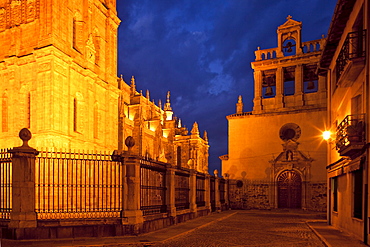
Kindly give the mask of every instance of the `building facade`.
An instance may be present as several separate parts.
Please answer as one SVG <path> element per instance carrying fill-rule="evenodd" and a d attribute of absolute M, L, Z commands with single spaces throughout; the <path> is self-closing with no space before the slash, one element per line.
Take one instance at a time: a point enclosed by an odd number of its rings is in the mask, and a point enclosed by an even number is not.
<path fill-rule="evenodd" d="M 328 223 L 336 227 L 347 231 L 368 243 L 369 233 L 368 223 L 369 207 L 368 181 L 369 173 L 369 148 L 368 141 L 370 137 L 369 133 L 370 87 L 369 74 L 370 70 L 369 63 L 369 39 L 368 32 L 370 25 L 369 15 L 370 11 L 369 1 L 359 0 L 339 0 L 336 5 L 325 46 L 321 57 L 319 73 L 327 77 L 328 99 L 328 114 L 327 131 L 332 134 L 327 136 L 328 142 L 328 163 L 327 167 L 328 181 Z"/>
<path fill-rule="evenodd" d="M 175 117 L 168 97 L 164 107 L 151 101 L 148 92 L 145 96 L 137 91 L 134 78 L 129 86 L 122 78 L 117 78 L 117 29 L 120 21 L 117 15 L 115 0 L 62 1 L 56 0 L 51 4 L 46 0 L 21 1 L 13 0 L 0 1 L 0 86 L 1 96 L 0 109 L 1 119 L 0 146 L 4 148 L 19 146 L 18 131 L 25 127 L 30 129 L 33 135 L 30 145 L 39 149 L 92 150 L 109 151 L 118 150 L 118 152 L 127 151 L 124 141 L 130 135 L 136 140 L 133 152 L 138 155 L 186 167 L 196 167 L 201 171 L 208 171 L 208 137 L 201 137 L 196 123 L 190 134 Z"/>
<path fill-rule="evenodd" d="M 236 113 L 228 116 L 228 154 L 220 157 L 222 161 L 222 173 L 231 178 L 230 197 L 230 206 L 238 208 L 301 208 L 320 211 L 326 210 L 326 180 L 325 176 L 326 154 L 326 147 L 319 135 L 325 126 L 326 112 L 326 89 L 324 77 L 315 76 L 324 39 L 302 42 L 301 37 L 301 31 L 302 23 L 294 20 L 289 15 L 287 21 L 282 25 L 278 27 L 277 47 L 263 50 L 259 48 L 255 51 L 256 59 L 251 63 L 254 71 L 254 90 L 253 111 L 244 113 L 242 99 L 240 95 L 236 107 Z"/>

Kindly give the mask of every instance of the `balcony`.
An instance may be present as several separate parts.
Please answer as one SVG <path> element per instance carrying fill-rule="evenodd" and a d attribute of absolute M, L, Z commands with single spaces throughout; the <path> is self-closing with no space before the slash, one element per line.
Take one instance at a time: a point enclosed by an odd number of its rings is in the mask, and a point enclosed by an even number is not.
<path fill-rule="evenodd" d="M 356 115 L 347 115 L 342 122 L 338 125 L 336 133 L 336 148 L 340 154 L 340 156 L 349 156 L 351 157 L 361 152 L 365 144 L 365 114 L 358 114 Z"/>
<path fill-rule="evenodd" d="M 366 30 L 362 30 L 354 32 L 348 33 L 347 37 L 340 52 L 336 61 L 336 71 L 337 85 L 341 87 L 347 87 L 351 86 L 361 72 L 365 65 L 366 51 Z"/>

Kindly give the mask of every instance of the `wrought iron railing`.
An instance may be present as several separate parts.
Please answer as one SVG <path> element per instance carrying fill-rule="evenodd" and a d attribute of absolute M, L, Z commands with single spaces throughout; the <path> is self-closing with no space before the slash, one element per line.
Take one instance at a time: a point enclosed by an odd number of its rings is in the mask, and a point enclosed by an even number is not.
<path fill-rule="evenodd" d="M 10 218 L 10 213 L 12 209 L 12 165 L 11 154 L 7 152 L 9 150 L 5 149 L 1 149 L 0 152 L 0 220 L 9 220 Z"/>
<path fill-rule="evenodd" d="M 343 71 L 349 60 L 356 58 L 366 57 L 366 30 L 360 30 L 354 32 L 348 33 L 347 37 L 344 43 L 336 61 L 336 77 L 338 81 Z"/>
<path fill-rule="evenodd" d="M 216 178 L 215 176 L 211 176 L 210 179 L 210 194 L 211 210 L 214 211 L 215 211 L 216 207 Z"/>
<path fill-rule="evenodd" d="M 190 201 L 189 196 L 190 192 L 189 175 L 190 177 L 189 172 L 177 171 L 176 170 L 175 177 L 175 204 L 176 210 L 180 210 L 189 209 L 190 205 Z"/>
<path fill-rule="evenodd" d="M 226 180 L 222 178 L 219 181 L 219 188 L 220 198 L 220 202 L 221 204 L 225 203 L 226 186 Z"/>
<path fill-rule="evenodd" d="M 196 203 L 198 207 L 206 206 L 205 205 L 205 175 L 200 173 L 199 172 L 196 176 Z"/>
<path fill-rule="evenodd" d="M 142 211 L 144 216 L 154 214 L 161 213 L 165 213 L 167 210 L 165 197 L 166 189 L 165 179 L 166 169 L 166 164 L 161 162 L 151 160 L 142 158 L 140 161 L 141 168 L 140 171 L 141 191 L 140 208 Z"/>
<path fill-rule="evenodd" d="M 354 143 L 358 144 L 365 143 L 365 114 L 357 114 L 355 115 L 347 115 L 341 123 L 337 126 L 336 135 L 336 146 L 337 150 L 341 150 L 349 145 Z"/>
<path fill-rule="evenodd" d="M 54 152 L 45 150 L 40 152 L 36 159 L 35 185 L 36 187 L 36 203 L 35 208 L 38 219 L 43 220 L 78 219 L 87 219 L 120 217 L 122 209 L 122 166 L 121 162 L 112 161 L 109 153 Z"/>

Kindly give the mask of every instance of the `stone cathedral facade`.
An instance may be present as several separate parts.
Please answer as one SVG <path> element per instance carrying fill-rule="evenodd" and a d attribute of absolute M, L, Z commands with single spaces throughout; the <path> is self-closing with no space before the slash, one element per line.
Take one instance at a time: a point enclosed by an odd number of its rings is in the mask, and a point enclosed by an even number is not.
<path fill-rule="evenodd" d="M 255 51 L 256 59 L 251 64 L 254 71 L 254 90 L 253 111 L 244 113 L 242 97 L 239 96 L 235 114 L 227 116 L 229 128 L 228 133 L 228 154 L 220 157 L 222 161 L 222 172 L 230 179 L 230 205 L 235 208 L 258 208 L 262 209 L 279 208 L 300 208 L 321 211 L 326 210 L 326 183 L 325 170 L 327 153 L 326 144 L 322 142 L 321 132 L 325 129 L 326 113 L 326 93 L 325 78 L 316 75 L 316 71 L 325 39 L 302 42 L 301 37 L 302 23 L 294 20 L 289 15 L 287 21 L 282 25 L 278 27 L 277 34 L 278 47 L 274 48 Z"/>
<path fill-rule="evenodd" d="M 169 94 L 163 107 L 159 101 L 156 105 L 149 97 L 149 92 L 145 95 L 137 91 L 134 77 L 129 85 L 121 78 L 117 78 L 117 29 L 120 21 L 117 15 L 115 0 L 54 0 L 52 5 L 48 0 L 0 0 L 0 112 L 1 116 L 0 135 L 0 146 L 6 148 L 20 145 L 18 135 L 19 130 L 25 127 L 30 129 L 33 135 L 30 145 L 39 149 L 45 148 L 110 151 L 117 150 L 121 152 L 128 149 L 124 144 L 126 138 L 131 135 L 135 141 L 133 153 L 184 167 L 193 167 L 200 171 L 208 171 L 208 142 L 206 134 L 201 137 L 196 122 L 190 133 L 173 114 Z"/>

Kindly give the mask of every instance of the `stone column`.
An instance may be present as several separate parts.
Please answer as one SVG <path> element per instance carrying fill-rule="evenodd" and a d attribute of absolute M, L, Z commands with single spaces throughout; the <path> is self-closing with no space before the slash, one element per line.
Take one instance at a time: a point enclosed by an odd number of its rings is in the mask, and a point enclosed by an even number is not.
<path fill-rule="evenodd" d="M 138 231 L 144 221 L 142 212 L 140 209 L 140 157 L 133 155 L 125 155 L 123 158 L 124 164 L 124 168 L 126 173 L 124 185 L 127 189 L 124 198 L 125 204 L 124 202 L 123 216 L 122 214 L 123 220 L 123 224 L 135 225 L 135 231 Z"/>
<path fill-rule="evenodd" d="M 278 67 L 276 71 L 276 89 L 275 104 L 275 108 L 279 109 L 284 107 L 284 98 L 283 94 L 284 86 L 284 72 L 282 67 Z"/>
<path fill-rule="evenodd" d="M 166 175 L 166 186 L 167 190 L 166 193 L 166 197 L 167 211 L 168 211 L 170 216 L 173 217 L 177 216 L 176 215 L 175 198 L 175 168 L 169 165 L 167 168 Z"/>
<path fill-rule="evenodd" d="M 262 103 L 262 72 L 260 71 L 254 71 L 254 92 L 255 96 L 253 102 L 254 104 L 253 111 L 257 113 L 262 111 L 263 108 Z"/>
<path fill-rule="evenodd" d="M 189 195 L 190 203 L 190 211 L 194 213 L 196 218 L 197 214 L 197 210 L 196 197 L 196 171 L 194 170 L 190 170 L 190 175 L 189 179 L 190 187 Z"/>
<path fill-rule="evenodd" d="M 32 138 L 31 132 L 25 128 L 19 132 L 19 137 L 23 140 L 23 145 L 19 147 L 15 147 L 9 151 L 12 155 L 12 210 L 10 214 L 10 221 L 8 227 L 11 228 L 33 228 L 37 227 L 37 223 L 35 209 L 35 161 L 36 157 L 39 153 L 37 150 L 29 146 L 28 141 Z"/>
<path fill-rule="evenodd" d="M 227 208 L 230 208 L 229 193 L 229 185 L 230 183 L 228 174 L 224 174 L 223 178 L 225 179 L 225 203 L 227 206 Z"/>
<path fill-rule="evenodd" d="M 219 185 L 220 183 L 219 182 L 220 178 L 218 176 L 218 171 L 216 170 L 214 171 L 215 179 L 215 206 L 216 212 L 220 212 L 221 210 L 220 194 Z"/>
<path fill-rule="evenodd" d="M 327 94 L 326 83 L 327 77 L 318 75 L 318 92 L 319 96 L 320 104 L 326 104 L 327 102 Z"/>
<path fill-rule="evenodd" d="M 295 70 L 295 95 L 294 93 L 295 101 L 295 105 L 298 106 L 302 106 L 304 105 L 303 90 L 302 85 L 303 87 L 303 68 L 302 64 L 297 64 Z"/>

